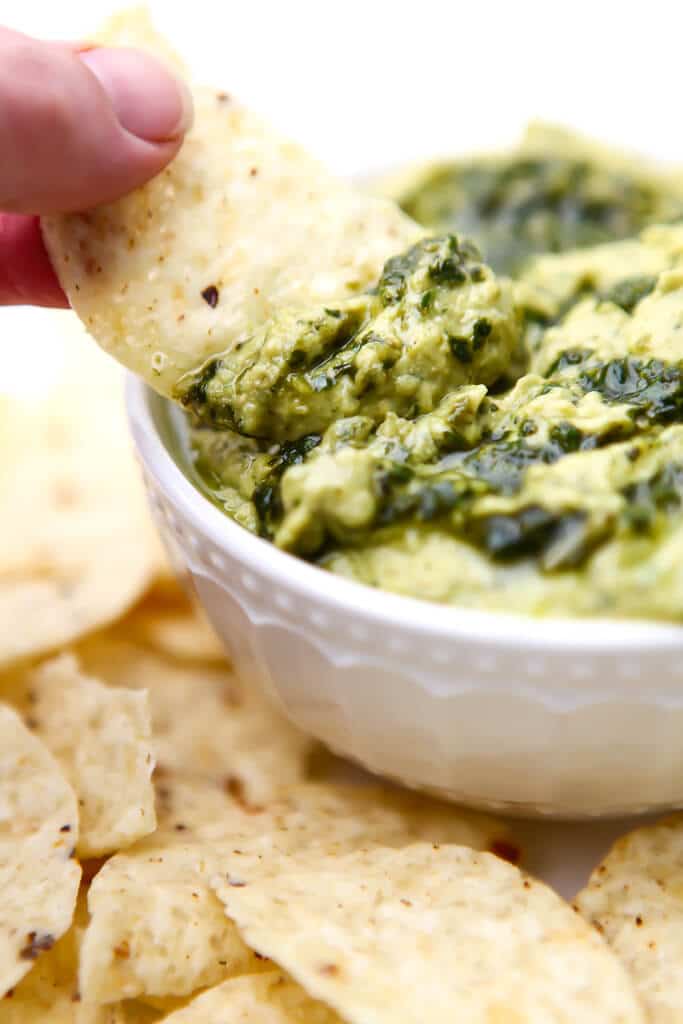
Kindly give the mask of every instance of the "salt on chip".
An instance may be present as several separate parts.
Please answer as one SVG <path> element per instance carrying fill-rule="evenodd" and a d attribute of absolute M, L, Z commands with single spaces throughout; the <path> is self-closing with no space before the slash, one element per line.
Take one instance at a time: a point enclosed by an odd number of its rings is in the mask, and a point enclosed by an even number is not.
<path fill-rule="evenodd" d="M 440 1022 L 556 1024 L 642 1024 L 644 1017 L 625 970 L 596 932 L 549 888 L 496 857 L 461 847 L 420 844 L 399 850 L 372 848 L 335 859 L 308 854 L 306 871 L 287 870 L 252 884 L 246 871 L 238 880 L 229 874 L 216 882 L 216 891 L 248 943 L 287 970 L 310 994 L 334 1008 L 348 1024 L 436 1024 Z"/>
<path fill-rule="evenodd" d="M 78 839 L 78 817 L 76 797 L 49 751 L 26 727 L 17 713 L 5 705 L 0 705 L 0 993 L 4 994 L 24 977 L 41 954 L 49 950 L 68 929 L 74 913 L 81 871 L 72 855 Z"/>
<path fill-rule="evenodd" d="M 154 765 L 151 743 L 151 727 L 147 695 L 143 692 L 107 686 L 83 674 L 74 655 L 65 654 L 45 663 L 28 674 L 26 683 L 30 697 L 29 715 L 37 733 L 55 757 L 78 795 L 80 824 L 77 852 L 81 857 L 96 857 L 119 850 L 153 831 L 156 826 L 154 789 L 151 778 Z"/>
<path fill-rule="evenodd" d="M 403 845 L 421 839 L 470 842 L 485 849 L 506 833 L 494 820 L 409 794 L 375 787 L 304 785 L 292 787 L 263 807 L 252 807 L 230 792 L 200 780 L 179 780 L 171 774 L 161 776 L 158 832 L 108 861 L 96 876 L 89 891 L 90 920 L 82 951 L 81 990 L 89 1000 L 102 1001 L 137 997 L 185 995 L 230 976 L 264 967 L 247 947 L 209 886 L 210 878 L 230 870 L 236 877 L 249 861 L 252 873 L 267 876 L 287 865 L 306 863 L 310 850 L 322 849 L 328 859 L 367 844 Z"/>
<path fill-rule="evenodd" d="M 619 839 L 593 873 L 588 884 L 577 897 L 577 908 L 602 934 L 626 967 L 653 1024 L 671 1024 L 683 1020 L 683 815 L 677 815 L 652 825 L 637 829 Z"/>
<path fill-rule="evenodd" d="M 283 308 L 338 300 L 363 290 L 377 278 L 385 260 L 416 240 L 423 233 L 389 201 L 361 195 L 334 179 L 299 147 L 279 137 L 263 122 L 222 90 L 194 89 L 195 120 L 178 156 L 152 181 L 121 200 L 84 213 L 54 215 L 43 219 L 44 237 L 56 271 L 75 311 L 99 345 L 165 395 L 172 395 L 179 378 L 212 355 L 230 348 Z M 120 20 L 100 40 L 110 45 L 121 42 L 158 52 L 149 21 L 137 25 L 134 16 Z"/>
<path fill-rule="evenodd" d="M 202 993 L 185 1006 L 165 1018 L 164 1024 L 341 1024 L 340 1017 L 325 1005 L 309 997 L 303 989 L 280 971 L 269 971 L 264 973 L 232 979 Z"/>
<path fill-rule="evenodd" d="M 229 667 L 220 664 L 194 663 L 166 657 L 149 647 L 128 640 L 126 624 L 119 629 L 112 630 L 83 643 L 78 650 L 85 669 L 107 682 L 148 690 L 153 725 L 154 753 L 160 769 L 221 780 L 243 793 L 245 801 L 257 804 L 270 798 L 280 787 L 300 780 L 305 773 L 307 757 L 314 743 L 275 711 L 257 689 L 239 681 Z"/>
<path fill-rule="evenodd" d="M 65 338 L 67 353 L 64 370 L 47 399 L 33 401 L 7 398 L 2 407 L 3 426 L 0 432 L 0 622 L 0 668 L 18 660 L 40 656 L 118 618 L 140 598 L 163 565 L 159 543 L 150 519 L 125 420 L 120 369 L 94 348 L 80 331 Z"/>

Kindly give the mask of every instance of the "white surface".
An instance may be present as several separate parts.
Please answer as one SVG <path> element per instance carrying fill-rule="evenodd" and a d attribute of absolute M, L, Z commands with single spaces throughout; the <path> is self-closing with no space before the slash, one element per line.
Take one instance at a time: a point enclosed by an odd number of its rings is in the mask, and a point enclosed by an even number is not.
<path fill-rule="evenodd" d="M 57 312 L 51 310 L 20 307 L 0 308 L 0 393 L 7 392 L 25 398 L 40 398 L 48 392 L 64 361 L 64 349 L 55 330 L 58 319 L 71 316 L 69 312 Z"/>
<path fill-rule="evenodd" d="M 338 3 L 315 0 L 191 0 L 151 0 L 149 5 L 157 21 L 202 77 L 234 93 L 265 113 L 342 173 L 357 173 L 441 150 L 460 151 L 511 139 L 527 119 L 536 115 L 561 120 L 601 136 L 672 159 L 683 160 L 683 133 L 679 130 L 680 48 L 683 8 L 672 0 L 654 0 L 639 9 L 610 0 L 556 4 L 541 0 L 449 2 L 445 0 L 346 0 Z M 126 0 L 0 0 L 0 23 L 38 35 L 68 39 L 87 35 L 110 10 L 127 6 Z"/>

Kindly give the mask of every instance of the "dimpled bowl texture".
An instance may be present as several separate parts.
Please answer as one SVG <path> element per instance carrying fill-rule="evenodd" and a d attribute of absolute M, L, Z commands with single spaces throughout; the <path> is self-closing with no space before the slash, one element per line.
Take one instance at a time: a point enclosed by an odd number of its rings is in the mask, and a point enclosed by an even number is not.
<path fill-rule="evenodd" d="M 683 805 L 683 628 L 630 621 L 536 619 L 470 611 L 397 596 L 337 577 L 283 552 L 234 523 L 195 488 L 173 457 L 173 410 L 136 379 L 128 379 L 129 417 L 154 515 L 177 573 L 197 595 L 241 674 L 262 687 L 292 721 L 336 751 L 374 772 L 462 803 L 512 814 L 569 818 L 622 815 Z"/>

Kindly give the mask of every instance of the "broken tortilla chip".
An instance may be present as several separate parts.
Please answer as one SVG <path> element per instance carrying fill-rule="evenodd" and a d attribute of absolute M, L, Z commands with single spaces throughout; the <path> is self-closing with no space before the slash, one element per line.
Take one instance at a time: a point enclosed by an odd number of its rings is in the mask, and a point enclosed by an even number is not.
<path fill-rule="evenodd" d="M 55 757 L 77 794 L 79 803 L 80 829 L 77 850 L 80 857 L 95 857 L 114 852 L 153 832 L 156 824 L 154 787 L 151 779 L 154 764 L 147 695 L 143 692 L 107 686 L 82 673 L 74 655 L 64 654 L 29 673 L 26 680 L 29 716 L 35 731 Z"/>
<path fill-rule="evenodd" d="M 286 867 L 305 864 L 310 851 L 322 851 L 329 860 L 358 847 L 379 844 L 399 847 L 420 839 L 467 842 L 488 849 L 506 830 L 493 819 L 424 798 L 379 787 L 331 786 L 308 784 L 292 787 L 263 807 L 249 806 L 240 796 L 200 780 L 187 781 L 168 775 L 159 779 L 159 826 L 155 834 L 109 860 L 95 877 L 89 893 L 90 923 L 84 939 L 81 970 L 81 991 L 91 1001 L 186 995 L 231 976 L 263 969 L 264 963 L 247 947 L 209 886 L 209 879 L 230 869 L 237 878 L 248 864 L 252 876 L 268 877 Z"/>
<path fill-rule="evenodd" d="M 0 951 L 0 994 L 5 994 L 23 978 L 42 954 L 50 950 L 69 927 L 73 918 L 81 872 L 73 856 L 78 837 L 78 816 L 76 796 L 49 751 L 26 727 L 17 713 L 5 705 L 0 705 Z"/>
<path fill-rule="evenodd" d="M 240 791 L 247 802 L 258 803 L 269 798 L 283 786 L 299 781 L 305 775 L 307 758 L 314 743 L 283 718 L 257 689 L 239 680 L 228 666 L 220 663 L 197 663 L 166 657 L 149 647 L 129 642 L 127 627 L 123 626 L 93 637 L 79 646 L 79 655 L 85 670 L 110 683 L 148 691 L 153 726 L 153 750 L 160 772 L 168 771 L 220 781 Z"/>

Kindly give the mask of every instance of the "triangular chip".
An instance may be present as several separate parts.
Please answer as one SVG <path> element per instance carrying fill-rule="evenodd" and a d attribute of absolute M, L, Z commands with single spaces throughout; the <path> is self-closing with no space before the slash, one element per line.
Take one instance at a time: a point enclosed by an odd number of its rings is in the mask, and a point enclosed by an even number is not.
<path fill-rule="evenodd" d="M 73 856 L 78 837 L 78 817 L 76 797 L 49 751 L 26 727 L 17 713 L 5 705 L 0 705 L 0 995 L 5 993 L 24 977 L 42 954 L 50 950 L 69 927 L 74 913 L 81 871 Z"/>
<path fill-rule="evenodd" d="M 76 851 L 83 857 L 93 857 L 116 851 L 153 831 L 156 825 L 154 789 L 151 778 L 154 765 L 147 695 L 143 692 L 110 687 L 82 673 L 74 655 L 61 655 L 26 675 L 28 719 L 38 735 L 56 758 L 78 795 L 80 819 L 80 832 Z"/>
<path fill-rule="evenodd" d="M 0 1024 L 152 1024 L 163 1014 L 141 1004 L 132 1002 L 103 1005 L 83 1002 L 78 989 L 77 969 L 80 928 L 73 925 L 51 950 L 42 955 L 28 975 L 0 1001 Z"/>
<path fill-rule="evenodd" d="M 648 1020 L 655 1024 L 671 1024 L 683 1020 L 683 816 L 679 815 L 656 824 L 638 829 L 619 839 L 592 875 L 588 884 L 577 897 L 577 908 L 599 930 L 625 965 L 648 1012 Z"/>
<path fill-rule="evenodd" d="M 54 266 L 74 309 L 101 346 L 164 394 L 171 395 L 180 376 L 201 364 L 207 357 L 232 347 L 281 308 L 345 298 L 365 288 L 376 279 L 385 260 L 414 241 L 422 233 L 392 202 L 360 195 L 334 179 L 299 147 L 281 138 L 225 91 L 194 89 L 195 121 L 178 156 L 157 178 L 125 198 L 86 213 L 50 216 L 44 220 L 44 234 Z M 155 41 L 148 21 L 137 22 L 120 18 L 102 40 L 165 52 L 165 43 Z"/>
<path fill-rule="evenodd" d="M 248 869 L 236 877 L 227 872 L 215 888 L 248 944 L 286 969 L 310 994 L 332 1006 L 348 1024 L 431 1024 L 442 1022 L 556 1024 L 642 1024 L 644 1017 L 624 969 L 600 937 L 550 889 L 496 857 L 460 847 L 419 844 L 399 850 L 371 848 L 332 860 L 308 850 L 306 870 L 284 870 L 268 879 L 250 881 Z"/>
<path fill-rule="evenodd" d="M 109 683 L 148 691 L 153 724 L 153 752 L 161 772 L 169 771 L 221 781 L 243 794 L 245 801 L 256 803 L 269 798 L 281 787 L 302 779 L 312 742 L 274 710 L 257 689 L 239 680 L 229 667 L 218 662 L 204 663 L 167 657 L 150 647 L 128 641 L 128 628 L 124 625 L 83 643 L 79 650 L 84 669 Z"/>
<path fill-rule="evenodd" d="M 264 966 L 245 945 L 209 886 L 209 878 L 229 870 L 239 879 L 242 866 L 250 862 L 252 875 L 267 876 L 287 865 L 306 863 L 309 850 L 323 850 L 327 859 L 372 843 L 399 847 L 419 839 L 465 842 L 488 849 L 507 833 L 495 820 L 414 795 L 375 787 L 307 785 L 289 788 L 281 797 L 260 808 L 248 805 L 238 796 L 200 782 L 182 782 L 172 776 L 160 778 L 159 827 L 154 835 L 109 860 L 95 877 L 89 893 L 90 924 L 84 941 L 81 971 L 81 990 L 92 1001 L 154 996 L 186 995 L 198 988 Z"/>
<path fill-rule="evenodd" d="M 217 983 L 227 976 L 258 970 L 261 961 L 247 948 L 208 885 L 207 876 L 216 868 L 211 845 L 195 842 L 193 825 L 222 821 L 225 829 L 238 833 L 244 813 L 223 791 L 203 783 L 177 785 L 173 778 L 160 781 L 159 826 L 156 833 L 127 851 L 111 858 L 94 877 L 87 900 L 91 919 L 85 934 L 80 971 L 80 987 L 85 998 L 93 1002 L 110 1002 L 138 997 L 188 996 L 197 989 Z"/>

